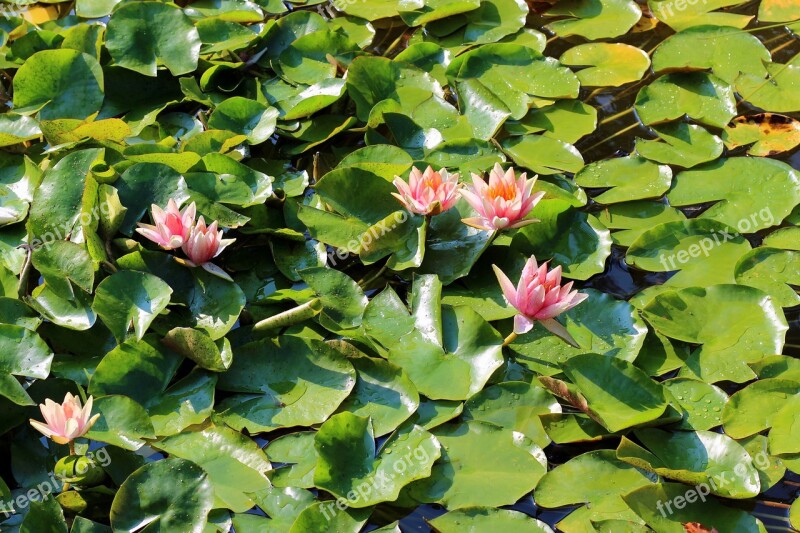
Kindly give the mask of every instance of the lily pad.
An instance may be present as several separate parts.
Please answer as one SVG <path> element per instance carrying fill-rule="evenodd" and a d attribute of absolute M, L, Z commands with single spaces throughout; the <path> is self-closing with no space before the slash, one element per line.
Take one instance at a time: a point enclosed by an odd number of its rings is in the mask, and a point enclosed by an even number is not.
<path fill-rule="evenodd" d="M 670 338 L 701 345 L 690 356 L 681 372 L 681 376 L 696 377 L 710 383 L 726 380 L 742 383 L 756 376 L 747 365 L 764 357 L 781 351 L 787 326 L 781 309 L 764 292 L 751 287 L 724 284 L 711 286 L 706 289 L 695 287 L 665 292 L 657 296 L 643 308 L 642 315 L 657 331 Z"/>
<path fill-rule="evenodd" d="M 671 433 L 657 429 L 645 429 L 635 431 L 635 435 L 648 449 L 639 446 L 624 436 L 616 452 L 618 458 L 642 469 L 656 473 L 663 477 L 694 485 L 704 484 L 710 487 L 710 493 L 733 499 L 744 499 L 756 496 L 760 491 L 760 479 L 750 456 L 742 446 L 728 436 L 708 431 L 680 432 Z"/>
<path fill-rule="evenodd" d="M 597 125 L 597 110 L 579 100 L 560 100 L 555 103 L 544 107 L 531 109 L 524 117 L 517 122 L 509 122 L 505 123 L 505 129 L 513 134 L 541 133 L 545 136 L 554 138 L 567 143 L 574 143 L 583 137 L 593 132 Z"/>
<path fill-rule="evenodd" d="M 412 498 L 422 502 L 436 502 L 452 510 L 484 505 L 492 506 L 511 505 L 532 489 L 546 472 L 546 459 L 542 450 L 521 434 L 483 421 L 469 421 L 464 423 L 441 426 L 432 431 L 442 448 L 442 457 L 434 466 L 429 477 L 408 487 L 407 494 Z M 485 490 L 486 478 L 494 480 L 493 490 L 488 494 Z M 492 454 L 486 454 L 485 450 L 492 450 Z"/>
<path fill-rule="evenodd" d="M 642 122 L 647 125 L 657 124 L 677 119 L 685 115 L 702 124 L 722 128 L 736 115 L 736 103 L 732 87 L 714 75 L 700 72 L 676 73 L 664 75 L 640 90 L 636 98 L 635 109 Z"/>
<path fill-rule="evenodd" d="M 246 428 L 250 431 L 268 431 L 279 428 L 317 424 L 325 421 L 351 392 L 356 383 L 356 373 L 352 366 L 341 353 L 316 340 L 305 340 L 290 336 L 283 336 L 279 345 L 272 341 L 260 341 L 238 348 L 231 368 L 219 377 L 218 387 L 222 390 L 241 393 L 229 397 L 221 402 L 217 408 L 225 422 L 236 429 Z"/>
<path fill-rule="evenodd" d="M 676 165 L 688 168 L 716 159 L 722 154 L 723 144 L 719 137 L 710 133 L 703 127 L 682 122 L 676 122 L 652 127 L 658 136 L 657 140 L 636 139 L 636 150 L 639 155 L 658 163 Z"/>
<path fill-rule="evenodd" d="M 636 156 L 610 159 L 592 163 L 581 169 L 575 176 L 575 182 L 580 186 L 610 189 L 594 197 L 598 203 L 607 204 L 659 197 L 669 189 L 672 179 L 672 171 L 667 165 L 658 165 L 642 158 Z"/>
<path fill-rule="evenodd" d="M 740 146 L 750 145 L 746 153 L 755 156 L 770 156 L 792 150 L 800 144 L 800 121 L 788 116 L 772 113 L 762 113 L 753 115 L 745 115 L 737 117 L 726 126 L 723 135 L 723 140 L 729 149 L 736 148 Z"/>
<path fill-rule="evenodd" d="M 789 405 L 791 399 L 798 394 L 798 382 L 782 379 L 772 378 L 770 379 L 762 379 L 745 387 L 732 395 L 723 412 L 723 426 L 726 433 L 736 439 L 748 437 L 772 427 L 773 420 L 777 419 L 780 410 L 775 407 Z"/>
<path fill-rule="evenodd" d="M 650 66 L 650 59 L 645 51 L 630 45 L 621 43 L 589 43 L 576 46 L 563 53 L 559 59 L 561 63 L 570 67 L 586 67 L 575 72 L 582 86 L 611 87 L 617 87 L 641 79 Z"/>
<path fill-rule="evenodd" d="M 552 533 L 552 529 L 543 522 L 518 511 L 485 507 L 474 507 L 458 510 L 453 510 L 430 521 L 431 526 L 441 533 L 459 533 L 464 531 L 464 524 L 469 524 L 468 528 L 475 528 L 479 530 L 494 531 L 500 530 L 511 533 Z"/>
<path fill-rule="evenodd" d="M 148 528 L 168 531 L 200 531 L 204 526 L 207 516 L 213 505 L 213 487 L 206 474 L 198 465 L 186 460 L 175 458 L 167 459 L 147 464 L 134 472 L 121 486 L 114 499 L 111 510 L 111 522 L 115 530 L 130 532 L 139 531 L 143 516 L 149 517 Z"/>
<path fill-rule="evenodd" d="M 120 342 L 124 340 L 132 324 L 137 339 L 141 340 L 147 329 L 158 314 L 164 310 L 169 303 L 172 290 L 164 281 L 153 275 L 135 271 L 120 271 L 105 279 L 97 287 L 92 308 Z"/>
<path fill-rule="evenodd" d="M 736 266 L 735 273 L 737 283 L 758 288 L 771 295 L 777 304 L 783 307 L 792 307 L 800 304 L 800 294 L 792 287 L 800 285 L 800 252 L 764 247 L 762 246 L 742 256 Z"/>
<path fill-rule="evenodd" d="M 578 35 L 590 40 L 614 37 L 624 34 L 634 26 L 642 15 L 641 9 L 635 2 L 628 0 L 565 0 L 560 2 L 546 12 L 546 16 L 563 16 L 568 18 L 550 23 L 547 27 L 560 37 Z"/>
<path fill-rule="evenodd" d="M 314 475 L 315 485 L 341 498 L 347 498 L 347 505 L 354 508 L 367 507 L 383 501 L 394 501 L 404 486 L 415 480 L 430 476 L 432 464 L 440 457 L 440 444 L 434 436 L 418 426 L 396 432 L 385 443 L 377 455 L 370 419 L 349 413 L 339 413 L 322 425 L 315 438 L 318 459 Z"/>
<path fill-rule="evenodd" d="M 728 396 L 720 387 L 690 378 L 676 378 L 663 381 L 664 385 L 684 410 L 683 420 L 676 426 L 681 429 L 702 430 L 709 430 L 722 424 L 722 411 L 728 400 Z"/>
<path fill-rule="evenodd" d="M 706 202 L 716 202 L 699 216 L 701 218 L 711 218 L 727 224 L 742 233 L 752 233 L 779 224 L 800 202 L 800 173 L 783 162 L 767 158 L 732 157 L 715 161 L 680 173 L 675 178 L 673 186 L 667 195 L 671 205 L 676 206 L 694 205 Z"/>

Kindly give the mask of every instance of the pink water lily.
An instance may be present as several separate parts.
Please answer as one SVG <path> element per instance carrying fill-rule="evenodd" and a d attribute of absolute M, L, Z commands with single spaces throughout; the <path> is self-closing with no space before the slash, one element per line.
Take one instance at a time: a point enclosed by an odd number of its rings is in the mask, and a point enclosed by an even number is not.
<path fill-rule="evenodd" d="M 136 231 L 148 239 L 154 242 L 163 248 L 170 250 L 180 248 L 188 237 L 196 215 L 196 204 L 193 202 L 181 211 L 174 199 L 170 199 L 165 210 L 154 204 L 151 207 L 151 213 L 154 225 L 140 223 Z"/>
<path fill-rule="evenodd" d="M 522 173 L 519 177 L 515 177 L 515 170 L 511 168 L 504 172 L 500 164 L 495 164 L 489 176 L 488 184 L 476 174 L 472 174 L 473 186 L 466 186 L 461 192 L 462 196 L 477 212 L 479 216 L 462 219 L 464 223 L 482 230 L 498 230 L 508 228 L 516 228 L 539 221 L 533 218 L 524 219 L 544 195 L 544 192 L 531 193 L 537 178 L 526 179 L 526 174 Z"/>
<path fill-rule="evenodd" d="M 189 266 L 201 266 L 211 273 L 230 280 L 230 276 L 217 266 L 208 262 L 218 255 L 230 244 L 236 239 L 223 239 L 223 231 L 218 229 L 218 222 L 214 221 L 207 227 L 204 219 L 201 215 L 196 224 L 192 227 L 189 235 L 181 248 L 190 260 L 186 262 Z"/>
<path fill-rule="evenodd" d="M 30 419 L 30 423 L 35 429 L 59 444 L 66 444 L 86 434 L 100 416 L 98 413 L 91 417 L 93 399 L 91 395 L 87 400 L 86 405 L 82 407 L 80 399 L 68 392 L 62 404 L 57 403 L 49 399 L 39 406 L 46 423 Z"/>
<path fill-rule="evenodd" d="M 438 172 L 433 170 L 429 165 L 423 174 L 416 166 L 410 173 L 408 183 L 396 176 L 393 182 L 400 193 L 392 193 L 410 212 L 422 215 L 437 215 L 453 207 L 460 197 L 458 185 L 459 173 L 450 174 L 443 168 Z"/>
<path fill-rule="evenodd" d="M 506 299 L 518 312 L 514 321 L 514 334 L 522 334 L 531 330 L 537 321 L 547 329 L 573 345 L 577 346 L 574 340 L 555 317 L 584 301 L 589 296 L 572 290 L 573 281 L 561 286 L 561 267 L 559 266 L 549 271 L 546 262 L 539 267 L 535 257 L 531 256 L 523 268 L 519 282 L 516 288 L 506 275 L 497 266 L 492 265 Z"/>

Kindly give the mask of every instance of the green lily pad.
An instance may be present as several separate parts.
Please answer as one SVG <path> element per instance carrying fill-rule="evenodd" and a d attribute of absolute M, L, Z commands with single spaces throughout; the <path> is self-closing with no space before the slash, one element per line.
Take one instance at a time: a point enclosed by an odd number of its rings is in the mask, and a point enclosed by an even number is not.
<path fill-rule="evenodd" d="M 314 487 L 314 471 L 317 461 L 317 457 L 314 445 L 315 432 L 308 431 L 287 434 L 277 438 L 269 443 L 264 450 L 270 461 L 283 463 L 286 465 L 273 469 L 270 473 L 271 482 L 276 487 L 291 487 L 310 488 Z"/>
<path fill-rule="evenodd" d="M 783 162 L 767 158 L 733 157 L 715 161 L 680 173 L 675 177 L 674 184 L 667 196 L 672 206 L 685 206 L 708 202 L 716 202 L 701 214 L 699 218 L 711 218 L 727 224 L 742 233 L 752 233 L 779 224 L 800 202 L 800 173 Z"/>
<path fill-rule="evenodd" d="M 510 137 L 502 142 L 502 147 L 517 164 L 529 169 L 538 174 L 546 175 L 559 173 L 565 171 L 575 173 L 584 167 L 584 159 L 578 150 L 572 145 L 555 138 L 539 135 L 525 135 L 516 137 Z"/>
<path fill-rule="evenodd" d="M 37 333 L 18 325 L 0 324 L 0 380 L 0 395 L 19 405 L 34 405 L 33 401 L 14 375 L 33 378 L 44 379 L 49 375 L 53 354 L 50 349 Z"/>
<path fill-rule="evenodd" d="M 576 354 L 596 353 L 633 362 L 643 345 L 647 331 L 645 323 L 639 316 L 637 310 L 626 301 L 616 300 L 608 294 L 591 289 L 581 291 L 589 296 L 588 300 L 564 313 L 561 317 L 561 322 L 580 347 L 576 348 L 566 343 L 543 327 L 538 326 L 529 332 L 518 337 L 509 346 L 517 362 L 540 374 L 550 376 L 561 372 L 560 365 Z"/>
<path fill-rule="evenodd" d="M 562 266 L 564 278 L 584 280 L 604 270 L 606 260 L 611 252 L 611 242 L 610 233 L 593 215 L 577 210 L 565 200 L 541 200 L 533 209 L 530 216 L 539 219 L 539 223 L 529 225 L 522 228 L 514 235 L 511 248 L 525 256 L 535 255 L 540 261 L 552 260 L 551 266 Z"/>
<path fill-rule="evenodd" d="M 547 446 L 550 440 L 545 432 L 539 419 L 539 415 L 551 413 L 561 413 L 561 407 L 557 400 L 545 389 L 535 384 L 530 384 L 523 382 L 504 382 L 486 388 L 469 398 L 465 403 L 462 418 L 466 420 L 476 420 L 493 423 L 501 427 L 522 433 L 537 445 L 543 448 Z"/>
<path fill-rule="evenodd" d="M 740 74 L 736 80 L 736 90 L 745 100 L 753 105 L 766 111 L 782 113 L 800 111 L 800 96 L 798 96 L 798 88 L 800 88 L 800 65 L 790 64 L 769 63 L 765 66 L 769 74 L 766 81 L 763 77 L 750 74 Z"/>
<path fill-rule="evenodd" d="M 155 439 L 154 429 L 147 413 L 143 406 L 126 396 L 116 395 L 109 395 L 96 398 L 93 404 L 93 412 L 101 414 L 97 421 L 86 435 L 86 438 L 103 442 L 128 450 L 136 451 L 146 443 L 143 439 Z"/>
<path fill-rule="evenodd" d="M 567 18 L 550 23 L 546 27 L 561 38 L 577 34 L 590 40 L 614 37 L 624 34 L 634 26 L 643 14 L 637 4 L 630 0 L 565 0 L 560 2 L 546 12 L 546 16 L 562 16 Z"/>
<path fill-rule="evenodd" d="M 650 201 L 634 201 L 606 206 L 604 210 L 597 213 L 598 220 L 606 227 L 611 230 L 611 238 L 613 243 L 620 246 L 629 247 L 646 231 L 663 223 L 677 221 L 686 220 L 686 216 L 680 211 L 667 205 L 666 203 Z"/>
<path fill-rule="evenodd" d="M 571 358 L 562 365 L 563 372 L 577 387 L 588 403 L 589 409 L 595 419 L 612 432 L 652 421 L 664 414 L 668 404 L 663 387 L 659 384 L 654 382 L 642 371 L 629 362 L 614 357 L 595 354 L 582 354 Z"/>
<path fill-rule="evenodd" d="M 177 381 L 166 390 L 159 394 L 148 398 L 143 404 L 147 410 L 154 428 L 155 434 L 159 436 L 166 436 L 178 434 L 186 428 L 203 422 L 213 413 L 215 389 L 217 378 L 214 374 L 196 368 L 186 377 Z"/>
<path fill-rule="evenodd" d="M 148 76 L 156 77 L 158 65 L 165 65 L 174 76 L 191 72 L 197 68 L 201 40 L 198 32 L 186 14 L 176 6 L 153 1 L 146 1 L 133 4 L 125 4 L 115 9 L 107 25 L 106 46 L 115 64 Z"/>
<path fill-rule="evenodd" d="M 431 467 L 441 454 L 439 442 L 432 434 L 417 426 L 394 433 L 385 443 L 377 455 L 370 419 L 349 413 L 339 413 L 322 425 L 315 438 L 318 459 L 314 474 L 315 485 L 341 498 L 347 498 L 347 506 L 355 508 L 364 508 L 380 502 L 396 500 L 403 487 L 415 480 L 431 476 Z"/>
<path fill-rule="evenodd" d="M 648 449 L 643 448 L 624 436 L 616 452 L 618 458 L 642 469 L 656 473 L 663 477 L 694 485 L 704 484 L 710 487 L 710 492 L 727 498 L 744 499 L 756 496 L 760 491 L 760 479 L 750 456 L 742 446 L 728 436 L 708 431 L 680 432 L 671 433 L 657 429 L 645 429 L 635 431 L 635 435 Z"/>
<path fill-rule="evenodd" d="M 464 41 L 478 44 L 493 43 L 522 29 L 525 25 L 529 10 L 527 3 L 522 0 L 481 0 L 479 8 L 466 14 L 467 24 L 464 29 Z"/>
<path fill-rule="evenodd" d="M 39 137 L 41 132 L 37 121 L 30 117 L 11 113 L 3 113 L 0 117 L 0 147 L 10 146 L 16 144 Z"/>
<path fill-rule="evenodd" d="M 201 531 L 206 522 L 206 518 L 213 505 L 214 489 L 206 473 L 197 465 L 187 460 L 175 458 L 168 458 L 163 460 L 146 464 L 131 474 L 121 486 L 114 499 L 111 509 L 111 520 L 114 530 L 129 532 L 139 531 L 144 516 L 149 518 L 148 528 L 161 531 Z"/>
<path fill-rule="evenodd" d="M 208 121 L 209 126 L 216 129 L 231 131 L 238 134 L 245 135 L 251 144 L 259 144 L 264 142 L 274 133 L 279 111 L 256 101 L 241 97 L 232 97 L 218 104 Z"/>
<path fill-rule="evenodd" d="M 699 72 L 677 73 L 664 75 L 640 90 L 636 98 L 635 109 L 642 122 L 647 125 L 651 125 L 674 120 L 686 115 L 702 124 L 722 128 L 736 115 L 736 104 L 732 87 L 712 74 Z"/>
<path fill-rule="evenodd" d="M 480 5 L 480 0 L 426 0 L 419 2 L 412 0 L 401 0 L 398 4 L 398 11 L 405 24 L 411 27 L 424 25 L 430 22 L 468 12 L 478 8 Z"/>
<path fill-rule="evenodd" d="M 434 466 L 429 477 L 408 487 L 407 494 L 417 501 L 438 503 L 452 510 L 484 505 L 493 507 L 513 504 L 532 489 L 546 472 L 546 459 L 542 450 L 522 435 L 487 422 L 474 420 L 458 424 L 440 426 L 432 432 L 442 447 L 442 457 Z M 484 488 L 487 479 L 493 480 L 493 490 L 487 493 Z M 493 450 L 487 455 L 486 450 Z"/>
<path fill-rule="evenodd" d="M 771 61 L 770 53 L 757 37 L 749 33 L 728 27 L 701 27 L 687 29 L 664 40 L 653 53 L 653 70 L 657 73 L 679 70 L 690 70 L 709 69 L 718 77 L 729 84 L 733 84 L 740 73 L 752 74 L 763 78 L 767 73 L 764 64 Z"/>
<path fill-rule="evenodd" d="M 224 507 L 236 512 L 243 512 L 251 508 L 255 502 L 247 495 L 268 488 L 270 483 L 265 474 L 272 466 L 258 445 L 246 436 L 225 426 L 207 428 L 201 431 L 190 431 L 160 440 L 156 445 L 161 450 L 173 457 L 189 460 L 203 468 L 207 474 L 215 493 L 214 507 Z"/>
<path fill-rule="evenodd" d="M 791 21 L 800 19 L 800 8 L 792 3 L 786 3 L 779 0 L 763 0 L 759 3 L 758 18 L 759 22 L 778 22 Z M 791 521 L 795 527 L 800 521 Z"/>
<path fill-rule="evenodd" d="M 67 299 L 73 299 L 74 295 L 73 285 L 88 293 L 92 291 L 94 279 L 94 269 L 91 257 L 83 246 L 66 241 L 57 241 L 47 246 L 43 246 L 32 253 L 32 263 L 43 277 L 53 293 Z"/>
<path fill-rule="evenodd" d="M 676 427 L 680 429 L 701 430 L 709 430 L 722 424 L 722 411 L 728 400 L 728 395 L 718 387 L 692 378 L 675 378 L 664 381 L 663 384 L 684 410 L 684 415 L 682 420 Z"/>
<path fill-rule="evenodd" d="M 513 134 L 541 133 L 545 136 L 554 138 L 567 143 L 574 143 L 583 137 L 593 132 L 597 125 L 597 113 L 596 109 L 579 100 L 560 100 L 555 103 L 544 107 L 531 109 L 524 117 L 517 122 L 509 122 L 505 123 L 505 129 Z"/>
<path fill-rule="evenodd" d="M 797 395 L 799 383 L 783 379 L 772 378 L 770 379 L 762 379 L 753 383 L 733 394 L 723 410 L 723 426 L 726 433 L 736 439 L 748 437 L 772 427 L 773 421 L 777 419 L 780 410 L 775 407 L 788 405 L 793 397 Z"/>
<path fill-rule="evenodd" d="M 597 441 L 612 436 L 607 429 L 593 420 L 589 416 L 573 413 L 555 413 L 551 414 L 540 415 L 540 420 L 547 434 L 552 441 L 557 444 L 564 444 Z"/>
<path fill-rule="evenodd" d="M 284 427 L 307 426 L 325 421 L 351 392 L 356 383 L 356 373 L 352 366 L 340 352 L 317 340 L 307 340 L 284 335 L 279 345 L 272 341 L 260 341 L 238 348 L 233 363 L 226 373 L 219 374 L 218 389 L 240 393 L 224 399 L 217 407 L 224 421 L 235 429 L 247 428 L 249 432 L 268 431 Z"/>
<path fill-rule="evenodd" d="M 137 339 L 141 340 L 147 329 L 158 314 L 164 310 L 169 303 L 172 290 L 164 281 L 153 275 L 135 271 L 119 271 L 102 281 L 97 287 L 92 308 L 120 342 L 125 339 L 132 324 Z"/>
<path fill-rule="evenodd" d="M 623 496 L 624 500 L 632 510 L 646 522 L 654 531 L 667 533 L 685 531 L 685 524 L 691 523 L 699 525 L 708 530 L 715 529 L 719 531 L 735 531 L 745 533 L 765 533 L 766 530 L 759 520 L 746 511 L 724 505 L 715 499 L 699 495 L 707 491 L 701 487 L 691 488 L 679 483 L 660 483 L 639 488 Z"/>
<path fill-rule="evenodd" d="M 322 267 L 314 267 L 298 272 L 303 279 L 318 296 L 323 308 L 323 317 L 340 328 L 345 329 L 356 327 L 361 324 L 363 314 L 368 301 L 361 288 L 357 283 L 344 273 L 330 268 Z"/>
<path fill-rule="evenodd" d="M 770 453 L 778 455 L 800 453 L 800 426 L 798 426 L 797 421 L 800 414 L 800 395 L 796 394 L 782 404 L 774 418 L 771 421 L 772 426 L 769 433 L 769 449 Z"/>
<path fill-rule="evenodd" d="M 794 358 L 789 356 L 779 355 L 771 355 L 749 364 L 759 379 L 778 378 L 800 382 L 800 360 Z"/>
<path fill-rule="evenodd" d="M 742 383 L 756 376 L 747 365 L 764 357 L 781 351 L 787 326 L 786 321 L 779 307 L 762 291 L 750 287 L 724 284 L 712 286 L 706 289 L 697 287 L 665 292 L 657 296 L 643 308 L 642 315 L 657 331 L 670 338 L 701 345 L 693 351 L 680 375 L 687 377 L 697 377 L 709 383 L 727 380 Z"/>
<path fill-rule="evenodd" d="M 663 284 L 657 287 L 652 287 L 637 297 L 637 301 L 647 302 L 659 292 L 672 288 L 712 285 L 722 283 L 735 283 L 734 275 L 737 262 L 751 251 L 750 243 L 730 227 L 711 219 L 696 218 L 686 220 L 664 223 L 644 231 L 630 246 L 626 255 L 626 264 L 639 269 L 654 272 L 679 271 Z"/>
<path fill-rule="evenodd" d="M 681 31 L 685 29 L 697 26 L 727 26 L 742 29 L 752 20 L 753 16 L 725 11 L 714 11 L 723 8 L 739 5 L 741 0 L 710 0 L 703 2 L 680 4 L 674 0 L 648 0 L 648 6 L 655 17 L 668 25 L 676 31 Z"/>
<path fill-rule="evenodd" d="M 44 120 L 70 118 L 83 119 L 99 110 L 103 102 L 104 77 L 102 70 L 95 57 L 70 49 L 43 50 L 31 55 L 19 69 L 13 81 L 14 90 L 13 99 L 14 107 L 17 113 L 31 114 L 38 111 L 39 118 Z M 46 79 L 42 76 L 42 72 L 48 72 Z"/>
<path fill-rule="evenodd" d="M 651 485 L 652 481 L 647 475 L 638 469 L 618 459 L 613 450 L 596 450 L 576 456 L 548 472 L 539 482 L 534 493 L 537 505 L 546 508 L 552 508 L 570 505 L 587 505 L 576 510 L 567 518 L 590 527 L 593 514 L 599 511 L 598 515 L 606 519 L 610 516 L 615 517 L 624 517 L 629 520 L 636 518 L 622 499 L 623 495 L 633 490 Z M 577 520 L 571 515 L 582 514 Z M 612 478 L 614 483 L 608 483 Z"/>
<path fill-rule="evenodd" d="M 132 338 L 120 344 L 106 354 L 95 369 L 90 381 L 88 389 L 89 394 L 100 396 L 116 394 L 127 396 L 143 405 L 166 389 L 182 361 L 181 357 L 166 348 L 154 334 L 148 334 L 139 340 Z"/>
<path fill-rule="evenodd" d="M 699 164 L 714 160 L 722 154 L 723 144 L 720 138 L 710 133 L 703 127 L 682 122 L 675 122 L 651 127 L 658 134 L 658 140 L 636 139 L 636 152 L 643 157 L 664 164 L 678 165 L 687 168 L 693 167 Z"/>
<path fill-rule="evenodd" d="M 470 529 L 489 531 L 502 531 L 510 533 L 552 533 L 553 531 L 548 525 L 523 513 L 516 511 L 486 507 L 473 507 L 451 511 L 428 522 L 440 533 L 458 533 L 463 532 L 465 523 Z"/>
<path fill-rule="evenodd" d="M 609 87 L 616 87 L 642 79 L 645 73 L 650 68 L 650 59 L 645 51 L 630 45 L 621 43 L 588 43 L 573 47 L 562 54 L 559 59 L 561 63 L 570 67 L 586 67 L 575 72 L 582 86 Z"/>
<path fill-rule="evenodd" d="M 800 252 L 770 248 L 762 246 L 742 256 L 736 266 L 735 273 L 737 283 L 758 288 L 771 295 L 777 304 L 783 307 L 792 307 L 800 304 L 800 294 L 792 287 L 800 285 Z"/>
<path fill-rule="evenodd" d="M 610 159 L 592 163 L 582 168 L 575 176 L 575 182 L 579 185 L 585 187 L 610 188 L 594 198 L 598 203 L 607 204 L 659 197 L 669 189 L 672 179 L 672 171 L 667 165 L 658 165 L 642 158 L 634 156 Z"/>
<path fill-rule="evenodd" d="M 394 430 L 415 412 L 419 404 L 419 396 L 413 384 L 405 372 L 399 367 L 383 359 L 371 358 L 361 354 L 353 347 L 342 342 L 333 346 L 342 349 L 356 370 L 358 378 L 352 394 L 340 405 L 339 412 L 348 412 L 371 419 L 375 436 L 380 437 Z"/>

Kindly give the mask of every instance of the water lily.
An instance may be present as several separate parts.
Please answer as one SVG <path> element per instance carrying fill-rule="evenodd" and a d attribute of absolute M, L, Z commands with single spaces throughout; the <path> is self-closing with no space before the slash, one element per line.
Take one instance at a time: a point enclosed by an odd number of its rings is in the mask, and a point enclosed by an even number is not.
<path fill-rule="evenodd" d="M 561 266 L 548 271 L 547 262 L 539 266 L 535 257 L 531 256 L 523 268 L 519 282 L 516 288 L 507 276 L 495 264 L 493 267 L 505 297 L 517 310 L 519 314 L 515 315 L 513 337 L 530 331 L 537 322 L 572 345 L 577 346 L 576 342 L 555 317 L 584 301 L 589 296 L 572 289 L 573 281 L 561 286 Z"/>
<path fill-rule="evenodd" d="M 459 173 L 450 174 L 443 168 L 438 172 L 433 170 L 429 165 L 423 174 L 416 166 L 411 172 L 407 184 L 401 177 L 395 177 L 393 182 L 400 193 L 392 193 L 410 212 L 422 215 L 437 215 L 453 207 L 460 196 L 458 185 Z"/>
<path fill-rule="evenodd" d="M 154 225 L 139 223 L 136 231 L 148 239 L 154 242 L 163 248 L 170 250 L 180 248 L 188 237 L 196 215 L 196 204 L 193 202 L 181 211 L 174 199 L 170 199 L 165 210 L 154 204 L 151 207 L 151 214 Z"/>
<path fill-rule="evenodd" d="M 97 414 L 91 416 L 93 397 L 89 395 L 85 407 L 81 405 L 80 399 L 68 392 L 62 404 L 57 403 L 50 399 L 46 399 L 44 404 L 39 406 L 46 423 L 30 419 L 31 426 L 58 444 L 67 444 L 87 433 L 101 415 Z"/>
<path fill-rule="evenodd" d="M 462 196 L 477 212 L 479 216 L 462 219 L 464 223 L 482 230 L 498 230 L 508 228 L 516 228 L 539 221 L 533 218 L 525 218 L 544 195 L 544 192 L 531 193 L 537 178 L 526 179 L 526 173 L 522 173 L 519 177 L 515 177 L 515 170 L 511 168 L 504 172 L 500 164 L 495 164 L 489 176 L 488 184 L 478 175 L 472 174 L 473 186 L 466 186 L 461 192 Z"/>
<path fill-rule="evenodd" d="M 218 229 L 218 223 L 216 220 L 207 226 L 203 217 L 201 215 L 196 224 L 192 227 L 187 239 L 181 248 L 190 260 L 185 262 L 190 266 L 200 266 L 211 273 L 232 281 L 229 275 L 215 265 L 208 262 L 218 255 L 230 244 L 236 239 L 223 239 L 223 231 Z"/>

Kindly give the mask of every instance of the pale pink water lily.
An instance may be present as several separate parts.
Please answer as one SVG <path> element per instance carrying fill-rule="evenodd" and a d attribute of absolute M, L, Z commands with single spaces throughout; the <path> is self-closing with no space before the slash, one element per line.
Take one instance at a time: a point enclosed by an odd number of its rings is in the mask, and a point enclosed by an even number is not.
<path fill-rule="evenodd" d="M 460 193 L 458 185 L 459 173 L 450 174 L 443 168 L 437 172 L 429 165 L 423 174 L 416 166 L 410 173 L 408 182 L 397 176 L 393 182 L 399 193 L 392 193 L 410 212 L 422 215 L 437 215 L 453 207 L 460 197 Z"/>
<path fill-rule="evenodd" d="M 211 273 L 229 280 L 231 280 L 230 276 L 217 266 L 210 263 L 209 261 L 218 255 L 229 245 L 236 239 L 223 239 L 223 231 L 218 229 L 218 223 L 216 220 L 207 226 L 203 217 L 201 215 L 196 224 L 192 227 L 188 237 L 181 248 L 190 260 L 185 262 L 190 266 L 200 266 Z"/>
<path fill-rule="evenodd" d="M 514 334 L 522 334 L 531 330 L 537 322 L 572 345 L 578 345 L 564 327 L 554 318 L 584 301 L 589 296 L 572 289 L 573 281 L 561 286 L 561 267 L 559 266 L 549 271 L 546 262 L 540 266 L 532 255 L 525 264 L 516 288 L 507 276 L 497 266 L 492 265 L 506 300 L 519 311 L 514 320 Z"/>
<path fill-rule="evenodd" d="M 526 179 L 526 173 L 522 173 L 517 179 L 513 167 L 505 171 L 496 163 L 489 176 L 488 184 L 478 175 L 472 174 L 473 186 L 466 186 L 461 192 L 462 196 L 477 212 L 479 216 L 462 219 L 465 224 L 481 229 L 490 231 L 511 228 L 516 228 L 539 221 L 533 218 L 524 219 L 544 195 L 544 192 L 532 193 L 536 178 Z"/>
<path fill-rule="evenodd" d="M 195 220 L 196 212 L 196 204 L 193 202 L 181 211 L 174 199 L 170 199 L 165 210 L 154 204 L 151 207 L 151 214 L 154 225 L 139 223 L 136 231 L 148 239 L 154 242 L 163 248 L 169 250 L 180 248 L 188 237 Z"/>
<path fill-rule="evenodd" d="M 57 403 L 50 399 L 46 399 L 44 404 L 39 406 L 46 423 L 41 422 L 31 419 L 30 423 L 37 430 L 59 444 L 66 444 L 86 434 L 101 415 L 97 414 L 91 416 L 93 397 L 89 396 L 85 406 L 81 405 L 80 398 L 67 393 L 62 404 Z"/>

